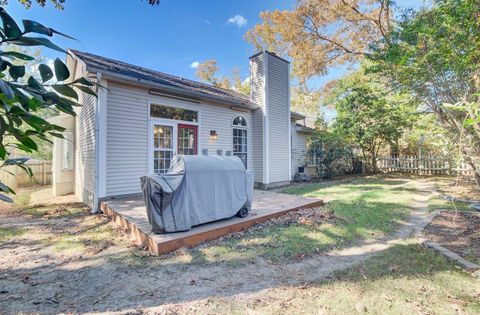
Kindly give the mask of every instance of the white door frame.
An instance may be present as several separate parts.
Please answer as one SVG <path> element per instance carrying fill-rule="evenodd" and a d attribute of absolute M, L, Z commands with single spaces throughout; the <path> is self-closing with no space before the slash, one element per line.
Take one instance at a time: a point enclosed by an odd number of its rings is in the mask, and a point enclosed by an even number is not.
<path fill-rule="evenodd" d="M 147 168 L 149 175 L 155 171 L 153 166 L 154 162 L 154 134 L 153 130 L 155 125 L 163 126 L 167 126 L 172 128 L 172 142 L 173 156 L 177 155 L 177 142 L 178 136 L 177 134 L 178 130 L 177 125 L 179 124 L 171 120 L 159 119 L 150 119 L 149 127 L 149 131 L 148 158 L 148 168 Z"/>

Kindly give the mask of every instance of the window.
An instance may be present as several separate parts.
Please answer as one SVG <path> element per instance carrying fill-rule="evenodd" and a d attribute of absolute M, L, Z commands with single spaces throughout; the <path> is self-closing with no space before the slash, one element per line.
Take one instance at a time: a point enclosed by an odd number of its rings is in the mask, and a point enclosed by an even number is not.
<path fill-rule="evenodd" d="M 63 138 L 63 153 L 62 166 L 63 170 L 73 170 L 73 155 L 74 151 L 73 142 L 73 132 L 69 131 L 67 131 L 63 133 L 64 140 Z"/>
<path fill-rule="evenodd" d="M 198 112 L 190 110 L 159 105 L 151 104 L 150 109 L 150 117 L 178 120 L 193 122 L 198 122 Z"/>
<path fill-rule="evenodd" d="M 236 126 L 238 126 L 247 127 L 247 123 L 245 118 L 241 116 L 236 116 L 233 121 L 233 125 Z"/>
<path fill-rule="evenodd" d="M 170 166 L 170 162 L 173 157 L 174 144 L 173 143 L 173 127 L 170 126 L 154 125 L 154 134 L 153 138 L 154 144 L 153 148 L 154 152 L 154 173 L 166 173 Z"/>
<path fill-rule="evenodd" d="M 233 123 L 233 155 L 239 157 L 243 162 L 247 169 L 247 151 L 248 145 L 247 141 L 248 137 L 247 123 L 245 118 L 241 116 L 236 116 L 233 120 L 232 125 Z"/>

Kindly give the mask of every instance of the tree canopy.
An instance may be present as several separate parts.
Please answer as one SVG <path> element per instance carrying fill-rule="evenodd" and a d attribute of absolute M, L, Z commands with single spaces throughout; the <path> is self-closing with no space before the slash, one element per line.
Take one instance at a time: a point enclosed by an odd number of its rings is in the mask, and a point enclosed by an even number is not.
<path fill-rule="evenodd" d="M 299 0 L 294 10 L 281 11 L 277 10 L 261 12 L 260 16 L 262 23 L 258 24 L 246 34 L 247 40 L 253 44 L 258 50 L 267 49 L 283 56 L 287 55 L 292 58 L 294 74 L 301 79 L 306 79 L 313 76 L 325 74 L 330 66 L 341 64 L 356 62 L 369 52 L 369 45 L 373 42 L 385 37 L 390 29 L 393 3 L 388 0 Z"/>
<path fill-rule="evenodd" d="M 365 73 L 365 68 L 363 67 L 356 72 L 339 80 L 333 89 L 330 102 L 334 105 L 338 115 L 333 126 L 336 131 L 347 142 L 360 148 L 363 156 L 367 160 L 371 161 L 371 170 L 377 172 L 376 159 L 382 146 L 396 143 L 406 129 L 412 124 L 416 109 L 410 98 L 404 94 L 389 93 L 385 86 L 379 77 Z"/>

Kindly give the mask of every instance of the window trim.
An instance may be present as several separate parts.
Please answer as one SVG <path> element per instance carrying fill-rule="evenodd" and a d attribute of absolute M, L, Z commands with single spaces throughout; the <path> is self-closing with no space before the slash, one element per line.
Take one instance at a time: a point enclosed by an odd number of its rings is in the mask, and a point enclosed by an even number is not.
<path fill-rule="evenodd" d="M 247 120 L 244 116 L 240 115 L 235 115 L 232 119 L 231 124 L 232 128 L 231 132 L 232 138 L 231 144 L 232 142 L 232 154 L 233 156 L 237 156 L 237 154 L 246 156 L 245 157 L 245 168 L 248 169 L 249 153 L 249 143 L 250 145 L 249 136 L 249 130 L 248 125 L 249 125 Z M 244 152 L 235 152 L 234 145 L 234 136 L 233 134 L 235 129 L 242 131 L 245 131 L 245 135 L 246 145 L 245 144 L 246 151 Z M 246 124 L 246 126 L 234 124 L 234 120 L 238 117 L 242 117 Z"/>

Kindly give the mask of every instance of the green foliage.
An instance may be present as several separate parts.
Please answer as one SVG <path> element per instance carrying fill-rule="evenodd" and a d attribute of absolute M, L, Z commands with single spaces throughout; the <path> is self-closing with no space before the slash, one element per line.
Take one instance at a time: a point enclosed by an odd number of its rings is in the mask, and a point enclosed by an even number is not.
<path fill-rule="evenodd" d="M 399 149 L 399 154 L 405 156 L 428 155 L 443 156 L 453 160 L 458 157 L 458 152 L 457 144 L 450 133 L 438 123 L 437 119 L 433 113 L 424 113 L 418 115 L 412 126 L 403 134 L 398 143 Z"/>
<path fill-rule="evenodd" d="M 355 157 L 353 153 L 353 147 L 347 143 L 344 138 L 333 129 L 328 127 L 321 117 L 316 121 L 314 134 L 310 137 L 310 141 L 308 154 L 311 160 L 315 160 L 316 170 L 317 174 L 322 178 L 329 178 L 354 172 L 354 165 Z"/>
<path fill-rule="evenodd" d="M 478 120 L 478 96 L 474 93 L 480 89 L 480 22 L 478 15 L 480 8 L 477 0 L 444 0 L 438 2 L 430 9 L 417 12 L 406 12 L 386 38 L 372 46 L 374 52 L 371 57 L 376 63 L 375 70 L 390 80 L 392 88 L 398 91 L 409 93 L 436 115 L 439 122 L 453 134 L 464 155 L 465 159 L 476 172 L 476 180 L 480 183 L 480 170 L 478 161 L 480 156 L 480 124 Z"/>
<path fill-rule="evenodd" d="M 406 128 L 410 126 L 414 118 L 415 106 L 407 95 L 391 93 L 387 90 L 385 84 L 375 75 L 366 73 L 364 66 L 356 72 L 338 81 L 332 92 L 330 103 L 334 105 L 338 113 L 334 126 L 335 132 L 348 143 L 360 148 L 365 162 L 369 162 L 371 171 L 377 172 L 376 158 L 382 145 L 393 143 L 397 142 Z"/>
<path fill-rule="evenodd" d="M 77 102 L 79 98 L 75 88 L 90 94 L 97 95 L 89 88 L 95 84 L 85 79 L 64 83 L 71 77 L 67 67 L 58 57 L 54 63 L 54 71 L 56 82 L 49 83 L 53 78 L 53 71 L 45 64 L 39 64 L 38 70 L 42 79 L 41 84 L 33 74 L 25 72 L 25 61 L 35 61 L 36 58 L 17 49 L 4 51 L 17 46 L 42 46 L 62 52 L 66 51 L 44 37 L 38 37 L 38 35 L 49 36 L 60 35 L 68 38 L 72 38 L 35 21 L 23 20 L 23 31 L 11 16 L 4 9 L 0 7 L 0 16 L 3 26 L 0 32 L 0 91 L 0 158 L 3 162 L 0 166 L 0 171 L 5 171 L 4 166 L 17 165 L 31 175 L 31 171 L 25 164 L 26 158 L 11 158 L 12 152 L 18 153 L 31 154 L 39 150 L 39 141 L 50 142 L 50 136 L 62 137 L 63 127 L 50 123 L 41 117 L 40 113 L 50 110 L 63 112 L 70 115 L 75 115 L 74 106 L 81 106 Z M 10 188 L 2 184 L 0 190 L 6 193 L 14 193 Z M 0 194 L 0 200 L 12 202 L 11 198 Z"/>

